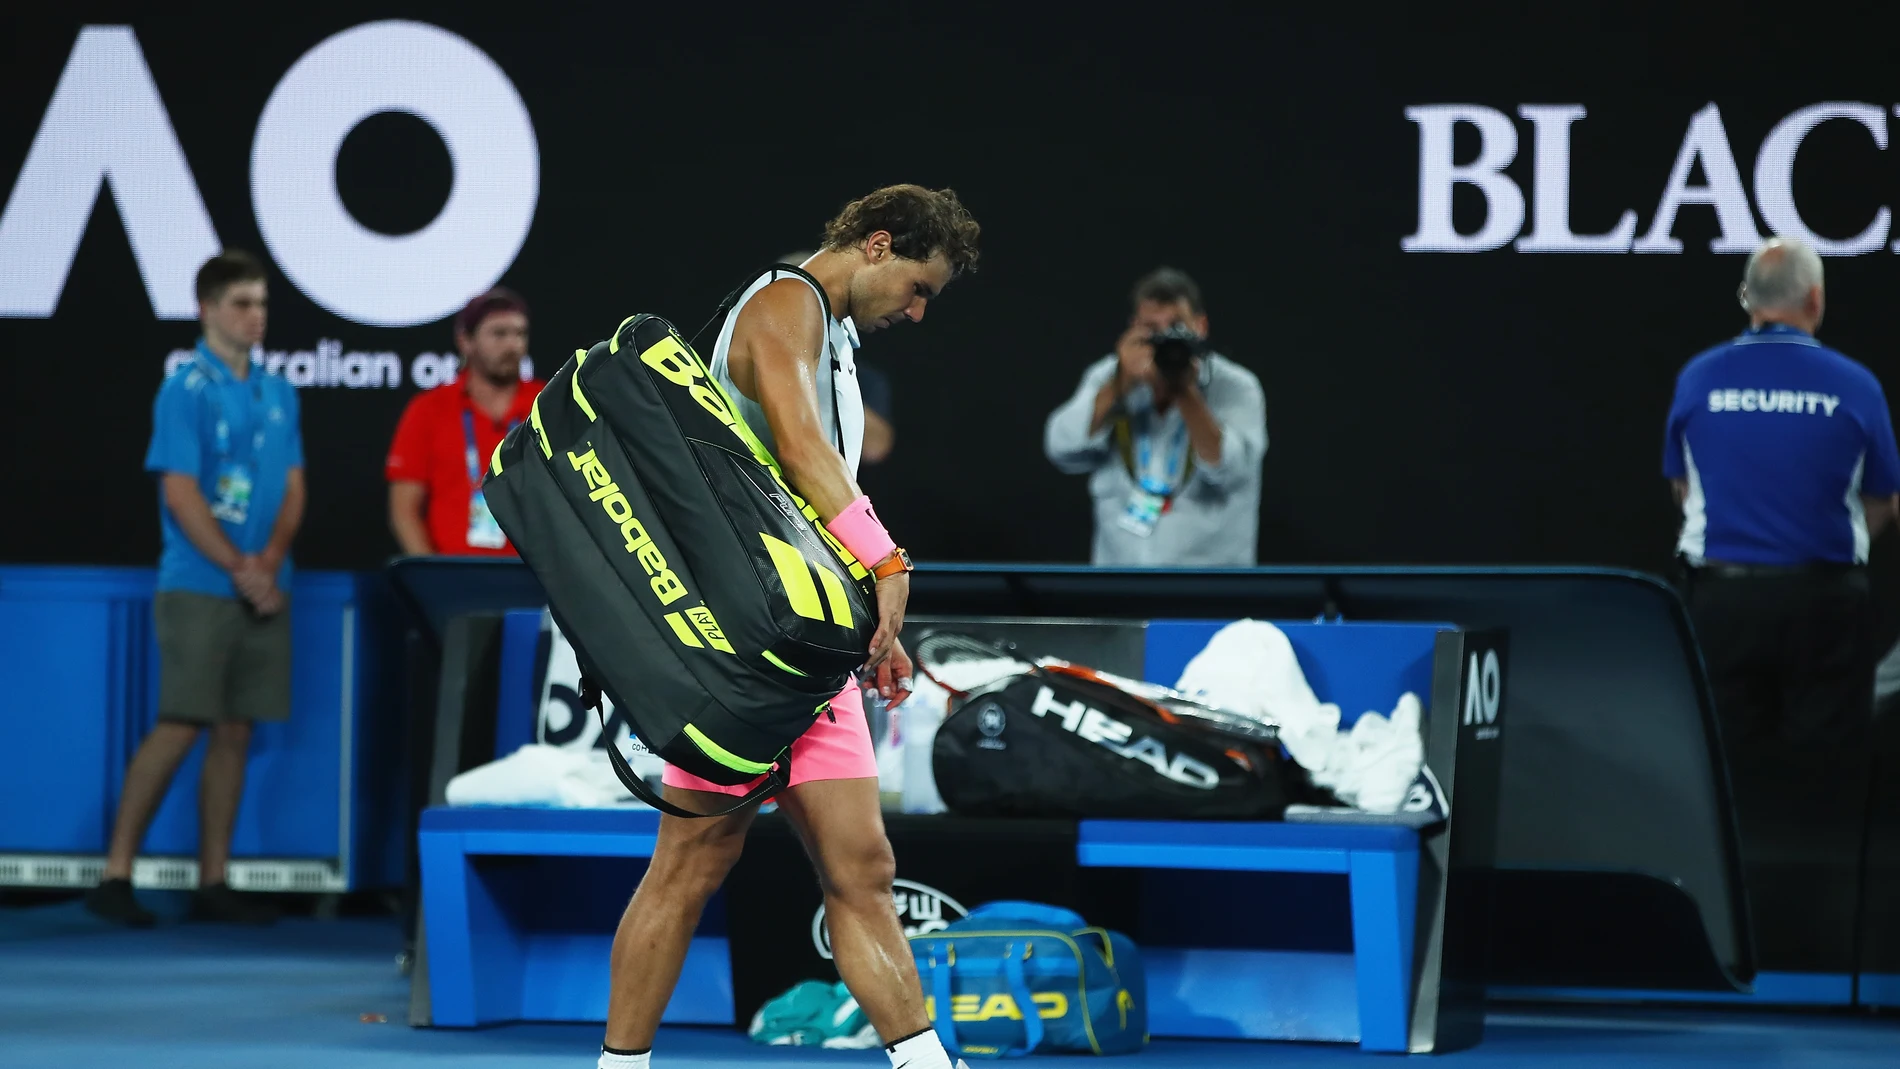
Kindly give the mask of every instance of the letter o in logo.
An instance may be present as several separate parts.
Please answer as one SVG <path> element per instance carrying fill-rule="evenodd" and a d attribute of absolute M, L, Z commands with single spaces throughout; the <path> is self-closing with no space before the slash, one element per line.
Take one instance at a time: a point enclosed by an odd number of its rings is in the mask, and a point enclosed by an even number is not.
<path fill-rule="evenodd" d="M 1495 649 L 1485 651 L 1481 672 L 1480 693 L 1484 722 L 1488 724 L 1495 722 L 1500 705 L 1501 693 L 1501 676 L 1499 659 Z"/>
<path fill-rule="evenodd" d="M 260 116 L 252 150 L 252 196 L 260 232 L 275 262 L 312 301 L 343 318 L 369 326 L 402 327 L 441 320 L 500 278 L 518 253 L 530 226 L 538 197 L 539 149 L 527 109 L 507 76 L 491 58 L 462 37 L 422 22 L 391 20 L 358 25 L 326 39 L 299 59 L 278 83 Z M 428 121 L 445 143 L 453 166 L 453 185 L 441 214 L 418 232 L 394 237 L 368 230 L 349 214 L 335 187 L 335 159 L 346 136 L 365 118 L 384 111 L 402 111 Z"/>

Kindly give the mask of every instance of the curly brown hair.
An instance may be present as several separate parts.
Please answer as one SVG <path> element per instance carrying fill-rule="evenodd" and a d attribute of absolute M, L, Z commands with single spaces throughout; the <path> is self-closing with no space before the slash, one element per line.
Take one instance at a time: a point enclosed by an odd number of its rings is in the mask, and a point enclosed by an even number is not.
<path fill-rule="evenodd" d="M 952 189 L 930 190 L 912 183 L 884 187 L 851 202 L 825 227 L 824 245 L 832 250 L 855 246 L 879 230 L 891 233 L 893 254 L 908 260 L 923 261 L 940 252 L 950 264 L 953 277 L 974 270 L 978 257 L 979 226 Z"/>

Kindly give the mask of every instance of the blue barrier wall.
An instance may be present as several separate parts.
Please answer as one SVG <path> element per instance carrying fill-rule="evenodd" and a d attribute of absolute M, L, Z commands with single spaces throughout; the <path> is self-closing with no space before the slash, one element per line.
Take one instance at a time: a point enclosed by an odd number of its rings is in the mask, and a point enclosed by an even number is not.
<path fill-rule="evenodd" d="M 0 566 L 0 711 L 13 735 L 0 757 L 0 882 L 14 882 L 19 858 L 93 856 L 103 852 L 125 766 L 154 713 L 157 668 L 150 623 L 151 569 Z M 260 731 L 237 836 L 237 856 L 304 858 L 332 867 L 337 883 L 353 888 L 397 885 L 402 880 L 406 770 L 401 753 L 403 688 L 398 668 L 405 622 L 381 574 L 301 573 L 295 586 L 296 702 L 292 722 Z M 1640 577 L 1498 569 L 1356 569 L 1337 592 L 1348 611 L 1400 620 L 1419 610 L 1510 625 L 1519 636 L 1514 704 L 1542 736 L 1586 723 L 1593 732 L 1629 730 L 1624 719 L 1661 715 L 1650 707 L 1674 694 L 1623 679 L 1670 654 L 1681 641 L 1628 627 L 1630 614 L 1599 620 L 1606 594 L 1643 595 Z M 1298 612 L 1317 597 L 1322 579 L 1285 569 L 1262 569 L 1215 578 L 1226 600 L 1210 596 L 1207 576 L 1106 574 L 1074 567 L 1013 569 L 1023 588 L 1069 616 L 1128 604 L 1127 586 L 1165 584 L 1169 602 L 1209 616 L 1224 610 Z M 1626 844 L 1635 827 L 1602 797 L 1586 809 L 1565 805 L 1561 827 L 1535 822 L 1541 852 L 1513 864 L 1588 860 L 1595 836 L 1617 847 L 1617 870 L 1673 871 Z M 1389 711 L 1392 696 L 1406 688 L 1425 694 L 1418 669 L 1397 668 L 1389 679 L 1332 669 L 1335 659 L 1312 654 L 1332 634 L 1322 625 L 1303 625 L 1294 647 L 1316 692 L 1340 705 L 1345 724 L 1367 710 Z M 1025 608 L 1007 599 L 976 597 L 1001 581 L 964 567 L 920 572 L 931 611 L 1002 616 Z M 1171 619 L 1154 623 L 1147 638 L 1147 678 L 1170 684 L 1220 622 Z M 182 772 L 152 831 L 147 852 L 189 855 L 195 846 L 195 761 Z M 532 738 L 532 673 L 512 677 L 518 720 L 505 717 L 497 739 L 508 749 Z M 1549 664 L 1554 650 L 1579 650 L 1626 665 L 1613 694 L 1570 660 Z M 1859 1001 L 1895 1001 L 1887 972 L 1863 975 Z M 1518 754 L 1517 791 L 1548 782 L 1552 770 Z M 1312 597 L 1277 596 L 1275 583 L 1313 586 Z M 1669 783 L 1683 776 L 1681 763 L 1671 758 Z M 1708 841 L 1696 825 L 1685 842 Z M 511 625 L 532 628 L 530 612 Z"/>
<path fill-rule="evenodd" d="M 101 855 L 110 834 L 126 764 L 157 717 L 158 662 L 151 613 L 155 573 L 151 569 L 0 567 L 0 719 L 10 726 L 10 744 L 0 751 L 0 854 Z M 292 588 L 293 702 L 290 720 L 256 729 L 233 844 L 234 859 L 281 859 L 327 863 L 329 890 L 382 885 L 398 880 L 384 779 L 396 756 L 388 746 L 390 705 L 388 615 L 379 608 L 378 577 L 308 571 L 297 575 Z M 196 788 L 202 742 L 182 766 L 150 829 L 142 855 L 193 857 L 197 842 Z"/>

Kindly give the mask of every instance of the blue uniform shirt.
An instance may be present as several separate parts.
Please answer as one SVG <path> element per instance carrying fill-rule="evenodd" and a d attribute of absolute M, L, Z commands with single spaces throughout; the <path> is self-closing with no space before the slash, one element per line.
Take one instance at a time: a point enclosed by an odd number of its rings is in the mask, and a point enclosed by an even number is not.
<path fill-rule="evenodd" d="M 1688 482 L 1679 550 L 1692 564 L 1713 561 L 1741 564 L 1865 563 L 1870 543 L 1861 496 L 1885 497 L 1900 490 L 1900 458 L 1883 389 L 1869 370 L 1796 328 L 1768 323 L 1695 357 L 1681 371 L 1668 421 L 1663 466 L 1665 477 Z"/>
<path fill-rule="evenodd" d="M 161 385 L 155 401 L 152 437 L 144 465 L 149 472 L 186 474 L 194 477 L 233 546 L 246 555 L 260 552 L 267 546 L 286 492 L 288 472 L 303 465 L 298 398 L 289 381 L 254 364 L 242 382 L 200 339 L 193 361 L 179 366 Z M 222 597 L 237 597 L 232 579 L 194 546 L 164 504 L 161 488 L 160 507 L 163 542 L 156 589 L 189 591 Z M 288 589 L 290 567 L 288 556 L 278 578 L 279 589 Z"/>

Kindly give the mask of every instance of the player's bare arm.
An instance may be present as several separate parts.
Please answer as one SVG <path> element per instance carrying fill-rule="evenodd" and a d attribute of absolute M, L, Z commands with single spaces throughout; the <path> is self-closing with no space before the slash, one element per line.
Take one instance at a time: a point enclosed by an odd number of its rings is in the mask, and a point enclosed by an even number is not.
<path fill-rule="evenodd" d="M 820 416 L 817 392 L 818 364 L 825 347 L 824 311 L 810 287 L 800 279 L 787 277 L 762 288 L 739 312 L 728 358 L 734 383 L 764 409 L 779 461 L 793 487 L 815 508 L 824 522 L 832 520 L 861 493 Z"/>
<path fill-rule="evenodd" d="M 792 485 L 827 524 L 862 494 L 839 451 L 831 443 L 819 413 L 816 375 L 825 344 L 826 316 L 816 296 L 804 281 L 791 277 L 763 287 L 739 312 L 728 357 L 734 384 L 763 408 L 777 451 L 777 458 Z M 867 668 L 875 671 L 876 688 L 889 700 L 908 692 L 909 665 L 900 650 L 896 671 L 886 663 L 901 632 L 909 591 L 909 574 L 900 574 L 877 581 L 880 622 L 870 647 Z M 882 562 L 864 561 L 869 568 Z"/>

